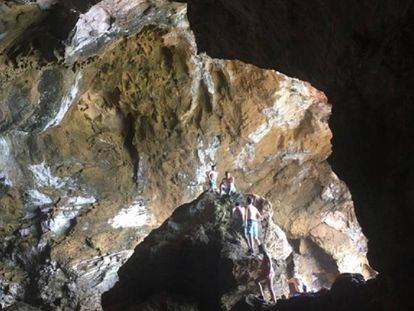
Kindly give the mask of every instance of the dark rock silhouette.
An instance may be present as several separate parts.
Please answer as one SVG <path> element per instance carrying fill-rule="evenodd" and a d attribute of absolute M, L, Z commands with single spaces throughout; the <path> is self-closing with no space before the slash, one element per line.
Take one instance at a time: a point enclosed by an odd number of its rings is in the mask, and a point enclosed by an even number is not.
<path fill-rule="evenodd" d="M 376 298 L 379 292 L 385 293 L 383 289 L 378 288 L 380 282 L 372 281 L 366 282 L 362 275 L 347 273 L 339 275 L 330 290 L 323 289 L 315 293 L 304 293 L 299 296 L 288 299 L 280 299 L 276 304 L 260 301 L 254 296 L 258 292 L 253 282 L 259 262 L 257 257 L 247 255 L 247 248 L 241 236 L 233 230 L 229 214 L 234 198 L 220 198 L 215 194 L 206 192 L 194 201 L 177 208 L 170 218 L 159 228 L 155 230 L 140 244 L 136 248 L 133 255 L 118 272 L 119 280 L 114 287 L 102 296 L 103 309 L 108 311 L 125 310 L 224 310 L 241 311 L 248 310 L 299 311 L 323 310 L 328 311 L 356 310 L 373 311 L 382 310 L 384 300 Z M 262 236 L 264 243 L 269 246 L 271 251 L 282 251 L 275 249 L 273 230 L 266 230 L 273 225 L 270 217 L 271 205 L 262 198 L 256 197 L 257 206 L 265 216 L 261 223 L 263 227 Z M 282 274 L 286 272 L 286 266 L 284 260 L 274 260 L 276 269 L 275 289 L 285 286 L 282 281 Z M 242 195 L 237 200 L 243 200 Z"/>
<path fill-rule="evenodd" d="M 233 230 L 229 215 L 232 205 L 232 199 L 221 199 L 215 194 L 206 192 L 194 201 L 177 208 L 172 215 L 160 228 L 153 231 L 142 243 L 137 246 L 133 255 L 118 272 L 119 280 L 113 288 L 104 294 L 102 300 L 104 310 L 139 310 L 140 306 L 166 301 L 170 302 L 183 300 L 191 302 L 200 310 L 229 310 L 245 295 L 256 290 L 253 280 L 259 264 L 257 257 L 247 255 L 247 246 L 242 237 Z M 274 233 L 266 228 L 273 225 L 269 213 L 271 206 L 269 202 L 257 196 L 256 203 L 265 216 L 262 222 L 263 232 L 262 236 L 264 243 L 268 245 L 269 250 L 275 252 Z M 282 261 L 275 261 L 276 271 L 276 286 L 282 286 L 277 280 L 286 267 Z"/>

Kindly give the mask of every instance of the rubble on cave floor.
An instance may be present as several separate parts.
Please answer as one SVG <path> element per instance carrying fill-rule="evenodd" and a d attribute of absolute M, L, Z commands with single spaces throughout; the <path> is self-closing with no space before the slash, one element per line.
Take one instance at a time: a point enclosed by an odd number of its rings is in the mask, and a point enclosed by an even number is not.
<path fill-rule="evenodd" d="M 248 295 L 239 300 L 232 310 L 235 311 L 346 311 L 350 310 L 359 311 L 382 311 L 383 302 L 380 297 L 385 293 L 380 282 L 376 279 L 371 279 L 366 282 L 361 274 L 357 273 L 345 273 L 338 276 L 330 290 L 322 290 L 316 293 L 312 293 L 302 294 L 298 296 L 287 299 L 279 299 L 275 305 L 265 303 L 261 303 L 252 295 Z"/>

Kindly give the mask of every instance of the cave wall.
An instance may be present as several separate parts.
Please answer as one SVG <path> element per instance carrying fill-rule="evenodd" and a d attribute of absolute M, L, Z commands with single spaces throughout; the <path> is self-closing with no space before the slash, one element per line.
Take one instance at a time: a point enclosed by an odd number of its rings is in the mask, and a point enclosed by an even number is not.
<path fill-rule="evenodd" d="M 412 164 L 414 127 L 411 121 L 413 114 L 413 34 L 414 1 L 350 1 L 342 2 L 326 0 L 322 1 L 234 1 L 230 0 L 196 1 L 189 0 L 189 19 L 200 50 L 214 57 L 222 57 L 247 61 L 265 68 L 276 68 L 284 73 L 310 82 L 325 93 L 333 105 L 333 114 L 330 120 L 330 126 L 333 132 L 333 152 L 329 159 L 334 170 L 350 187 L 356 207 L 356 213 L 369 242 L 369 261 L 391 281 L 398 296 L 407 298 L 410 294 L 407 286 L 413 274 L 408 271 L 412 258 L 410 248 L 404 244 L 412 239 L 413 209 L 413 168 Z"/>
<path fill-rule="evenodd" d="M 8 28 L 14 38 L 0 43 L 4 49 L 1 62 L 0 147 L 2 239 L 1 286 L 4 307 L 20 299 L 47 308 L 100 308 L 100 294 L 112 286 L 117 279 L 116 272 L 132 253 L 132 249 L 155 227 L 167 218 L 177 206 L 192 199 L 205 188 L 205 174 L 211 164 L 217 162 L 221 176 L 226 169 L 233 172 L 239 190 L 257 193 L 268 198 L 274 206 L 273 221 L 282 228 L 290 239 L 305 239 L 336 263 L 339 272 L 362 272 L 368 277 L 375 274 L 366 261 L 367 243 L 356 219 L 349 189 L 337 177 L 326 160 L 331 153 L 331 131 L 328 125 L 331 109 L 324 94 L 308 83 L 248 64 L 201 54 L 187 20 L 186 5 L 168 1 L 108 1 L 83 6 L 75 1 L 62 1 L 48 11 L 41 11 L 32 3 L 8 3 L 14 9 L 30 8 L 42 15 Z M 297 266 L 318 270 L 314 290 L 322 286 L 317 280 L 330 276 L 332 267 L 321 262 L 325 257 L 304 248 L 297 252 Z M 35 26 L 28 37 L 24 30 L 31 23 Z M 57 32 L 59 22 L 65 26 Z M 310 260 L 301 262 L 301 256 Z"/>

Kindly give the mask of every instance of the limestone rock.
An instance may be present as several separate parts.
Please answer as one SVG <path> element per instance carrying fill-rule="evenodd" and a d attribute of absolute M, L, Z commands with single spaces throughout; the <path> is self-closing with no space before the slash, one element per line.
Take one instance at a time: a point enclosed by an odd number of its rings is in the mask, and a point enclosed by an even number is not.
<path fill-rule="evenodd" d="M 4 309 L 4 310 L 9 311 L 38 311 L 41 310 L 37 308 L 32 306 L 25 303 L 18 302 L 9 307 Z"/>
<path fill-rule="evenodd" d="M 9 284 L 15 276 L 23 291 L 8 301 L 5 306 L 22 297 L 43 307 L 55 309 L 69 307 L 100 310 L 100 293 L 109 289 L 117 280 L 116 271 L 129 258 L 134 248 L 152 230 L 168 218 L 177 206 L 190 201 L 205 189 L 206 172 L 211 164 L 217 163 L 220 176 L 228 169 L 233 173 L 238 189 L 267 197 L 274 208 L 268 212 L 274 224 L 275 240 L 268 240 L 281 267 L 287 264 L 315 290 L 332 283 L 333 276 L 341 272 L 356 272 L 373 275 L 366 260 L 367 244 L 354 214 L 352 199 L 346 185 L 338 179 L 326 161 L 331 151 L 331 132 L 328 126 L 331 108 L 324 94 L 305 82 L 290 78 L 273 70 L 265 70 L 239 61 L 216 59 L 199 53 L 187 20 L 185 4 L 168 1 L 120 1 L 106 0 L 92 6 L 92 1 L 85 1 L 80 9 L 71 1 L 65 1 L 40 14 L 62 13 L 65 27 L 59 35 L 64 37 L 66 44 L 64 51 L 54 44 L 56 48 L 19 44 L 1 61 L 0 80 L 0 186 L 1 218 L 8 221 L 2 232 L 1 260 L 2 282 Z M 291 246 L 300 245 L 284 263 Z M 312 267 L 317 275 L 308 272 Z"/>

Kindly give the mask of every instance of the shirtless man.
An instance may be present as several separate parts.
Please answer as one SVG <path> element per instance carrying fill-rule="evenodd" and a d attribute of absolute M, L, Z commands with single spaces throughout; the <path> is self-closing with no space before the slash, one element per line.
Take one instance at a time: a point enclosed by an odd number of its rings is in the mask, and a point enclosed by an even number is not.
<path fill-rule="evenodd" d="M 261 215 L 257 208 L 253 205 L 253 198 L 249 196 L 247 199 L 246 216 L 246 225 L 247 237 L 249 248 L 249 253 L 254 254 L 254 243 L 255 241 L 259 247 L 260 243 L 260 242 L 258 238 L 258 222 L 262 216 Z"/>
<path fill-rule="evenodd" d="M 220 195 L 224 194 L 223 193 L 223 192 L 228 195 L 234 194 L 236 191 L 234 179 L 235 178 L 231 176 L 230 172 L 226 171 L 225 174 L 225 178 L 223 178 L 220 184 Z"/>
<path fill-rule="evenodd" d="M 259 245 L 259 251 L 263 256 L 258 277 L 255 280 L 255 282 L 258 286 L 261 294 L 259 298 L 263 300 L 264 299 L 264 295 L 263 288 L 261 283 L 265 283 L 268 287 L 271 294 L 272 299 L 276 304 L 276 298 L 273 286 L 274 269 L 273 268 L 272 261 L 264 246 L 265 245 Z"/>
<path fill-rule="evenodd" d="M 216 191 L 217 189 L 217 180 L 218 174 L 216 170 L 216 165 L 212 165 L 211 168 L 211 169 L 207 174 L 207 176 L 209 184 L 209 189 L 213 191 Z"/>

